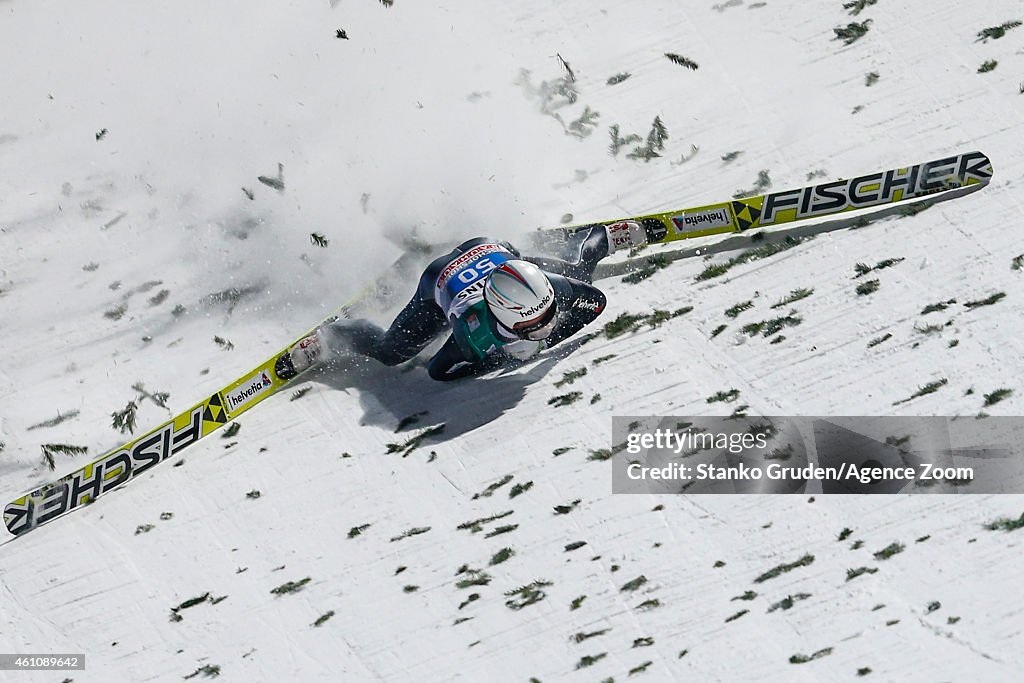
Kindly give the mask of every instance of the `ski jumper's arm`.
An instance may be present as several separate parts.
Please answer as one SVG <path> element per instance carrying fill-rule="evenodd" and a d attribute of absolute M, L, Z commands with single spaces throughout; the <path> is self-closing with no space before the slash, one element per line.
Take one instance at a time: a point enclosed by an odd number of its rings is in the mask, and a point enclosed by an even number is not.
<path fill-rule="evenodd" d="M 595 320 L 604 310 L 607 296 L 593 285 L 572 278 L 551 274 L 549 278 L 555 290 L 558 321 L 550 336 L 544 342 L 545 348 L 550 348 L 575 334 L 585 326 Z"/>
<path fill-rule="evenodd" d="M 430 360 L 427 367 L 429 376 L 434 380 L 447 381 L 484 373 L 499 368 L 505 360 L 501 354 L 493 353 L 482 358 L 469 360 L 453 335 L 449 337 L 445 344 Z"/>

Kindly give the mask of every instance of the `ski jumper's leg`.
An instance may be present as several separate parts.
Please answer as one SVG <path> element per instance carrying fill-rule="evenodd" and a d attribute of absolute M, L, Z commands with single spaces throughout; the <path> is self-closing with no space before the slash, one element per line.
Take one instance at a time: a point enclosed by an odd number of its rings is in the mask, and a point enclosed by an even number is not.
<path fill-rule="evenodd" d="M 398 314 L 387 331 L 367 320 L 343 320 L 332 323 L 324 328 L 326 342 L 331 349 L 347 346 L 359 354 L 373 358 L 386 365 L 397 365 L 412 358 L 425 348 L 447 325 L 441 311 L 433 301 L 424 301 L 417 295 Z"/>
<path fill-rule="evenodd" d="M 398 314 L 387 330 L 367 320 L 340 320 L 323 328 L 326 343 L 331 349 L 349 348 L 359 354 L 373 358 L 386 365 L 397 365 L 412 358 L 420 352 L 448 326 L 440 308 L 433 298 L 433 287 L 439 270 L 450 261 L 448 254 L 431 263 L 421 277 L 415 295 Z"/>
<path fill-rule="evenodd" d="M 608 232 L 603 225 L 595 225 L 588 229 L 579 231 L 570 238 L 564 250 L 562 259 L 543 257 L 530 257 L 526 259 L 534 263 L 543 270 L 591 284 L 597 264 L 610 253 L 608 237 Z"/>

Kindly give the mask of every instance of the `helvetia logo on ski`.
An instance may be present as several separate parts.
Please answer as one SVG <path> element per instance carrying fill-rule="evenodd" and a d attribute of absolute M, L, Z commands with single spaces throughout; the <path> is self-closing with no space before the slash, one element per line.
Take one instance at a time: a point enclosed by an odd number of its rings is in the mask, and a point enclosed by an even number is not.
<path fill-rule="evenodd" d="M 728 211 L 724 208 L 687 212 L 680 215 L 670 217 L 673 223 L 679 232 L 687 232 L 686 228 L 694 229 L 730 227 L 732 223 Z"/>
<path fill-rule="evenodd" d="M 225 398 L 228 410 L 233 411 L 237 409 L 263 394 L 267 393 L 273 389 L 273 382 L 266 370 L 261 372 L 243 381 L 241 385 L 235 389 L 224 393 Z"/>

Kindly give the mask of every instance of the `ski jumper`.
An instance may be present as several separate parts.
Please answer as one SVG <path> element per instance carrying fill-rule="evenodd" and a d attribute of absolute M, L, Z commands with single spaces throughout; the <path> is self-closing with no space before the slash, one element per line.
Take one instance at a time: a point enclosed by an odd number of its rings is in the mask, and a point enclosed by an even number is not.
<path fill-rule="evenodd" d="M 373 358 L 386 365 L 397 365 L 414 357 L 447 328 L 451 331 L 449 338 L 427 364 L 428 373 L 433 379 L 447 381 L 495 369 L 511 359 L 501 348 L 521 340 L 497 325 L 483 298 L 483 285 L 489 272 L 507 260 L 520 259 L 532 262 L 544 271 L 555 291 L 556 325 L 543 344 L 547 349 L 571 336 L 600 315 L 606 303 L 605 295 L 591 284 L 596 264 L 609 253 L 607 231 L 600 225 L 580 233 L 566 247 L 567 260 L 541 257 L 524 257 L 508 242 L 487 237 L 478 237 L 464 242 L 429 264 L 421 276 L 414 295 L 386 330 L 366 320 L 341 320 L 324 327 L 325 340 L 330 348 L 348 347 L 359 354 Z"/>

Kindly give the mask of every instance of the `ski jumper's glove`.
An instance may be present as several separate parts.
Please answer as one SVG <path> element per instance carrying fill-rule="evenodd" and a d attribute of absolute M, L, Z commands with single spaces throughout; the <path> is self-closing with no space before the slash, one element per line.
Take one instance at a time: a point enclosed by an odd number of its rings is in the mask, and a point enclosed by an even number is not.
<path fill-rule="evenodd" d="M 520 361 L 525 361 L 537 355 L 546 348 L 544 341 L 521 340 L 507 344 L 501 348 L 501 352 L 514 359 Z"/>
<path fill-rule="evenodd" d="M 448 381 L 492 371 L 501 367 L 506 359 L 501 353 L 493 353 L 481 359 L 468 359 L 454 336 L 449 337 L 443 346 L 430 360 L 427 366 L 428 374 L 432 379 L 440 381 Z"/>

